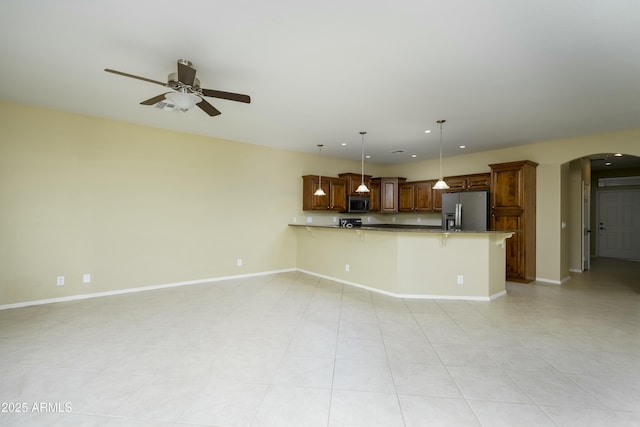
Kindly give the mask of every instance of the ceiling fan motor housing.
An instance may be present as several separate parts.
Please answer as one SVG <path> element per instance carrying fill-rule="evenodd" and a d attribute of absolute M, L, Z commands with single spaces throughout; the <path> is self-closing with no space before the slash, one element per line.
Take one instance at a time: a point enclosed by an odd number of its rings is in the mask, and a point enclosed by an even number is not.
<path fill-rule="evenodd" d="M 185 88 L 191 88 L 194 92 L 199 92 L 200 88 L 200 82 L 198 78 L 194 78 L 193 86 L 187 86 L 183 83 L 178 80 L 178 72 L 173 72 L 168 75 L 168 85 L 174 89 Z"/>

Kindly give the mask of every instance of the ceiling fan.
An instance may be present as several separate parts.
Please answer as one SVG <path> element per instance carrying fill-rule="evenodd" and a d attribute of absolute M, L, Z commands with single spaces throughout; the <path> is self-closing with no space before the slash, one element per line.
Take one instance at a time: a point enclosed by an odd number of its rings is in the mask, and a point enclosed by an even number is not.
<path fill-rule="evenodd" d="M 209 89 L 201 88 L 199 79 L 195 77 L 197 71 L 192 66 L 191 61 L 184 59 L 177 60 L 177 73 L 170 73 L 166 83 L 139 76 L 134 75 L 111 69 L 106 69 L 103 71 L 160 85 L 171 89 L 175 91 L 161 94 L 141 102 L 142 105 L 153 105 L 164 102 L 163 107 L 169 107 L 166 109 L 172 109 L 176 108 L 182 111 L 186 111 L 196 105 L 202 110 L 210 116 L 216 116 L 222 113 L 203 98 L 203 96 L 223 99 L 246 103 L 250 103 L 250 96 L 246 95 Z"/>

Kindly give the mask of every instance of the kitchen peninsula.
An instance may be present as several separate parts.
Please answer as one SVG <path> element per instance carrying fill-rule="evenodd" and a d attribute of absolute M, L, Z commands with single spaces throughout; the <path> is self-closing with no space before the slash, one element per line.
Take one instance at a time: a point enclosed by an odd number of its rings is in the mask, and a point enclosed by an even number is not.
<path fill-rule="evenodd" d="M 439 228 L 420 226 L 408 226 L 370 225 L 354 228 L 343 228 L 335 226 L 289 224 L 297 232 L 297 266 L 302 271 L 347 284 L 398 297 L 411 298 L 478 300 L 488 301 L 505 294 L 505 241 L 514 234 L 507 231 L 486 231 L 482 232 L 462 231 L 446 232 Z"/>

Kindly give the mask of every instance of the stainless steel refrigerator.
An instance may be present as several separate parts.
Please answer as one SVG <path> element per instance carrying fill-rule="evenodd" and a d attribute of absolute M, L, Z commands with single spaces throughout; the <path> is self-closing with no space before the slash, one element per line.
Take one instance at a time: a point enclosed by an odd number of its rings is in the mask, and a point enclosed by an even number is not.
<path fill-rule="evenodd" d="M 458 230 L 471 231 L 485 231 L 489 229 L 489 191 L 468 191 L 466 192 L 448 193 L 442 194 L 442 228 L 445 230 L 460 231 Z"/>

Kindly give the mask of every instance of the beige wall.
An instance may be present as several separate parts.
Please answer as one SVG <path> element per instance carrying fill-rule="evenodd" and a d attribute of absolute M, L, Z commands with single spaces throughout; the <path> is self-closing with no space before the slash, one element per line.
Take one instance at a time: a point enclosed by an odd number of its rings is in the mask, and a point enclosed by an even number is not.
<path fill-rule="evenodd" d="M 569 251 L 569 269 L 572 271 L 582 271 L 582 249 L 581 251 L 583 227 L 582 226 L 582 208 L 583 204 L 582 197 L 583 175 L 583 165 L 585 162 L 580 158 L 569 163 L 569 190 L 568 197 L 564 197 L 567 201 L 569 210 L 568 229 L 569 239 L 568 243 Z"/>
<path fill-rule="evenodd" d="M 194 280 L 296 268 L 296 237 L 286 224 L 307 214 L 301 211 L 301 175 L 318 172 L 317 156 L 157 129 L 108 120 L 0 102 L 0 305 L 4 304 Z M 525 159 L 538 162 L 537 276 L 557 282 L 568 275 L 560 256 L 570 249 L 561 246 L 561 164 L 586 155 L 606 151 L 640 155 L 640 130 L 566 139 L 485 152 L 444 158 L 444 175 L 489 171 L 487 164 Z M 378 175 L 402 175 L 411 180 L 437 177 L 437 160 L 390 166 L 367 165 L 367 173 Z M 359 170 L 360 163 L 325 157 L 322 174 L 330 175 Z M 91 273 L 94 281 L 88 285 L 81 283 L 82 273 Z M 58 287 L 54 284 L 58 275 L 66 276 L 66 285 Z M 237 257 L 245 260 L 242 267 L 235 266 Z"/>
<path fill-rule="evenodd" d="M 296 268 L 296 237 L 287 225 L 293 216 L 301 213 L 301 175 L 315 172 L 318 167 L 317 156 L 232 142 L 77 115 L 0 103 L 0 305 L 121 289 Z M 359 162 L 330 159 L 323 167 L 327 174 L 359 169 Z M 92 284 L 81 283 L 84 272 L 92 275 Z M 66 276 L 66 285 L 56 286 L 56 276 Z M 243 258 L 243 267 L 236 267 L 237 258 Z"/>
<path fill-rule="evenodd" d="M 444 240 L 441 233 L 394 232 L 314 227 L 295 227 L 298 237 L 298 268 L 307 271 L 347 283 L 363 286 L 396 295 L 472 299 L 487 299 L 492 296 L 498 296 L 505 291 L 505 248 L 500 244 L 508 234 L 482 233 L 453 233 Z M 457 275 L 463 276 L 463 284 L 457 284 Z"/>

